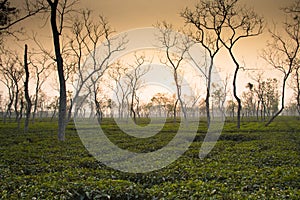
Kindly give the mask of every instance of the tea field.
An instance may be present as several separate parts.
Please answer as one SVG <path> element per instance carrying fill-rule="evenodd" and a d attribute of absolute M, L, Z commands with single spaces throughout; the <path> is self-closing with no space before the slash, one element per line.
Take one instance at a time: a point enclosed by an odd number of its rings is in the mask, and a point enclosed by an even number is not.
<path fill-rule="evenodd" d="M 148 199 L 152 200 L 159 199 L 300 199 L 300 120 L 292 117 L 281 117 L 268 127 L 264 127 L 264 123 L 246 120 L 242 123 L 240 131 L 236 129 L 234 122 L 227 121 L 217 144 L 207 157 L 201 160 L 198 156 L 200 147 L 206 132 L 205 120 L 200 122 L 196 138 L 188 150 L 176 161 L 163 169 L 151 172 L 134 174 L 117 171 L 110 168 L 95 159 L 85 148 L 77 134 L 74 124 L 70 124 L 67 129 L 65 142 L 57 142 L 57 124 L 48 120 L 41 121 L 30 125 L 30 130 L 27 134 L 18 129 L 15 123 L 0 124 L 0 199 Z M 129 138 L 120 131 L 115 123 L 109 119 L 104 119 L 102 127 L 113 142 L 123 148 L 145 152 L 161 148 L 173 138 L 178 128 L 178 123 L 174 124 L 170 119 L 158 135 L 152 137 L 150 142 L 146 139 L 128 143 Z"/>

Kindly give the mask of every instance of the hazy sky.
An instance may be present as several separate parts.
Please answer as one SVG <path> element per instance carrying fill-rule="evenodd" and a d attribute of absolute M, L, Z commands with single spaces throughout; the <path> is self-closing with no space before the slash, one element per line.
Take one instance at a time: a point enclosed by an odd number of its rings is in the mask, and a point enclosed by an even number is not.
<path fill-rule="evenodd" d="M 182 25 L 183 21 L 178 14 L 186 7 L 191 7 L 200 1 L 196 0 L 97 0 L 99 1 L 91 0 L 86 0 L 81 2 L 81 4 L 86 7 L 94 10 L 107 16 L 114 27 L 116 27 L 119 31 L 137 27 L 149 26 L 153 25 L 157 21 L 162 20 L 166 20 L 174 24 Z M 292 0 L 243 0 L 240 2 L 244 3 L 250 7 L 252 7 L 260 14 L 265 16 L 268 20 L 272 18 L 277 20 L 280 14 L 279 8 L 289 4 Z"/>
<path fill-rule="evenodd" d="M 137 28 L 149 27 L 155 24 L 159 21 L 165 20 L 170 23 L 174 24 L 176 27 L 180 27 L 184 26 L 184 22 L 179 13 L 186 7 L 192 8 L 199 0 L 81 0 L 79 7 L 86 8 L 93 10 L 97 14 L 101 14 L 107 17 L 110 24 L 117 32 L 121 32 Z M 267 28 L 261 36 L 242 41 L 235 52 L 239 60 L 244 62 L 247 68 L 273 69 L 265 64 L 260 57 L 260 53 L 263 48 L 266 47 L 266 43 L 269 38 Z M 294 0 L 241 0 L 241 3 L 253 8 L 257 13 L 265 18 L 266 23 L 270 25 L 279 24 L 283 21 L 284 16 L 280 10 L 281 8 L 291 4 Z M 227 73 L 232 73 L 234 68 L 228 56 L 224 54 L 225 55 L 219 57 L 216 63 L 217 67 L 222 66 L 221 70 Z M 27 30 L 34 28 L 36 32 L 40 27 L 30 19 L 23 23 Z M 44 36 L 51 35 L 48 22 L 44 28 L 43 32 L 37 33 Z M 240 80 L 243 80 L 253 72 L 241 72 Z M 51 43 L 51 37 L 47 39 L 42 40 L 43 44 Z M 267 73 L 267 76 L 272 76 L 277 73 Z M 19 46 L 23 47 L 23 43 Z M 244 87 L 240 87 L 240 89 L 244 89 Z"/>
<path fill-rule="evenodd" d="M 160 21 L 164 20 L 175 25 L 177 27 L 184 27 L 184 22 L 179 13 L 186 7 L 192 8 L 200 0 L 81 0 L 79 7 L 86 8 L 93 10 L 95 14 L 101 14 L 107 17 L 110 24 L 117 32 L 121 32 L 136 28 L 150 27 Z M 265 18 L 265 22 L 270 25 L 273 25 L 273 22 L 279 24 L 285 18 L 279 9 L 290 4 L 294 1 L 292 0 L 241 0 L 241 3 L 253 8 L 257 13 Z M 257 67 L 254 61 L 259 57 L 258 52 L 265 47 L 269 36 L 266 28 L 263 34 L 258 37 L 247 39 L 241 42 L 237 53 L 240 58 L 246 60 L 245 62 L 253 67 Z M 31 19 L 25 21 L 22 25 L 26 27 L 30 34 L 33 28 L 39 35 L 46 36 L 51 36 L 49 21 L 43 29 L 44 31 L 40 31 L 42 22 L 38 25 Z M 43 43 L 51 42 L 50 39 L 44 39 Z M 20 3 L 21 1 L 14 0 L 15 2 Z M 253 63 L 248 63 L 247 59 Z M 258 65 L 262 65 L 260 61 Z"/>
<path fill-rule="evenodd" d="M 98 1 L 92 0 L 86 0 L 81 2 L 82 6 L 93 9 L 96 12 L 102 14 L 108 18 L 112 26 L 118 31 L 125 31 L 129 29 L 151 26 L 155 24 L 158 21 L 165 20 L 179 27 L 184 26 L 184 22 L 179 13 L 186 7 L 192 8 L 199 0 L 102 0 Z M 266 43 L 269 38 L 268 32 L 266 27 L 265 32 L 261 36 L 241 41 L 239 48 L 235 50 L 239 59 L 245 61 L 248 68 L 266 68 L 265 63 L 261 61 L 260 54 L 261 50 L 266 46 Z M 242 0 L 241 3 L 253 8 L 258 14 L 263 16 L 267 24 L 273 26 L 273 22 L 280 25 L 284 17 L 280 9 L 292 3 L 292 0 Z M 218 58 L 219 63 L 225 63 L 223 58 Z M 227 67 L 228 71 L 232 71 L 232 67 Z M 232 65 L 231 64 L 228 60 L 228 65 Z"/>
<path fill-rule="evenodd" d="M 96 12 L 107 17 L 112 26 L 118 31 L 122 32 L 131 29 L 151 26 L 160 21 L 165 20 L 179 27 L 184 26 L 184 21 L 180 16 L 180 12 L 187 7 L 193 8 L 194 5 L 200 1 L 196 0 L 101 0 L 97 1 L 93 0 L 81 1 L 82 6 L 92 9 Z M 241 42 L 239 47 L 235 51 L 240 61 L 245 62 L 247 68 L 270 69 L 266 73 L 266 77 L 275 76 L 276 72 L 261 59 L 260 55 L 261 51 L 266 45 L 266 43 L 269 38 L 268 32 L 266 27 L 265 33 L 258 37 L 247 39 Z M 242 0 L 241 3 L 253 8 L 258 14 L 264 16 L 266 24 L 273 26 L 273 23 L 280 24 L 285 19 L 280 8 L 290 5 L 293 1 L 291 0 Z M 222 68 L 221 71 L 232 74 L 234 67 L 228 58 L 224 53 L 224 56 L 219 56 L 215 66 Z M 253 71 L 249 71 L 245 72 L 241 72 L 238 81 L 246 80 L 249 81 L 249 75 L 253 74 Z M 245 86 L 241 86 L 237 90 L 244 90 Z M 224 68 L 224 62 L 226 66 Z"/>

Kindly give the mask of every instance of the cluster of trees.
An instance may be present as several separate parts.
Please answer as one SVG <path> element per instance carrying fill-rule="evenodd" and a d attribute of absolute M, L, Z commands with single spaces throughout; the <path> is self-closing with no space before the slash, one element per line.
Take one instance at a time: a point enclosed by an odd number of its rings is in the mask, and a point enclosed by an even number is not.
<path fill-rule="evenodd" d="M 109 63 L 109 59 L 116 53 L 123 50 L 127 43 L 126 38 L 118 38 L 112 37 L 114 32 L 107 21 L 103 16 L 94 17 L 91 11 L 79 11 L 77 7 L 78 0 L 25 0 L 25 9 L 22 13 L 16 8 L 10 6 L 9 0 L 0 0 L 0 38 L 17 34 L 14 25 L 29 17 L 34 17 L 39 14 L 46 15 L 52 30 L 53 51 L 46 49 L 35 35 L 32 39 L 39 48 L 39 52 L 25 45 L 23 56 L 5 48 L 5 44 L 1 39 L 1 57 L 0 61 L 1 75 L 1 81 L 7 88 L 8 98 L 4 104 L 2 100 L 4 121 L 12 116 L 12 110 L 16 121 L 20 122 L 21 118 L 25 115 L 25 130 L 29 129 L 29 118 L 34 122 L 38 110 L 49 109 L 55 117 L 57 109 L 58 119 L 58 139 L 63 141 L 66 127 L 72 116 L 82 114 L 81 105 L 89 103 L 90 107 L 91 117 L 96 116 L 101 120 L 105 112 L 112 114 L 113 107 L 117 109 L 119 118 L 131 116 L 134 120 L 138 117 L 151 115 L 151 111 L 159 115 L 172 116 L 175 121 L 180 112 L 185 119 L 192 109 L 206 115 L 209 127 L 214 108 L 219 110 L 226 116 L 232 116 L 237 118 L 237 125 L 239 129 L 242 116 L 255 116 L 259 119 L 264 120 L 268 119 L 267 126 L 285 109 L 285 97 L 287 84 L 290 83 L 295 93 L 294 107 L 300 112 L 299 50 L 300 16 L 300 0 L 295 0 L 294 4 L 281 10 L 286 16 L 286 20 L 279 29 L 270 30 L 271 39 L 262 56 L 266 62 L 282 73 L 282 80 L 271 78 L 264 80 L 260 74 L 254 79 L 254 83 L 249 83 L 240 97 L 237 91 L 237 79 L 242 63 L 236 58 L 237 45 L 244 39 L 258 36 L 263 33 L 264 25 L 263 18 L 259 16 L 252 10 L 241 5 L 239 0 L 201 1 L 192 8 L 187 8 L 181 12 L 181 16 L 185 21 L 187 31 L 183 34 L 174 34 L 172 25 L 165 22 L 159 23 L 155 26 L 159 31 L 158 39 L 164 51 L 165 57 L 161 62 L 171 68 L 177 93 L 171 95 L 160 93 L 156 94 L 149 103 L 141 104 L 138 92 L 142 86 L 142 78 L 150 69 L 150 62 L 145 55 L 134 54 L 135 64 Z M 186 59 L 190 59 L 206 79 L 205 98 L 193 97 L 193 102 L 189 104 L 183 94 L 179 73 Z M 214 84 L 212 79 L 213 67 L 222 48 L 228 54 L 234 65 L 232 81 L 232 94 L 234 99 L 228 100 L 228 79 L 221 85 Z M 42 86 L 53 71 L 57 73 L 59 95 L 46 105 L 42 90 Z M 194 44 L 199 44 L 203 47 L 211 61 L 204 66 L 196 62 L 190 55 L 190 49 Z M 117 98 L 114 101 L 106 96 L 102 86 L 108 76 L 113 81 L 113 85 L 108 85 Z M 88 65 L 92 71 L 86 71 L 83 65 Z M 279 90 L 278 83 L 282 84 Z M 29 89 L 34 85 L 34 90 Z"/>

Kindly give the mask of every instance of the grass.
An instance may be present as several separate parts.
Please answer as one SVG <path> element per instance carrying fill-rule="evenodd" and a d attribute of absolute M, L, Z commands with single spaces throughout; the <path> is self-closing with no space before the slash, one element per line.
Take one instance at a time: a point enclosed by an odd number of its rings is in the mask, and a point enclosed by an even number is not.
<path fill-rule="evenodd" d="M 199 150 L 206 131 L 205 121 L 200 121 L 199 129 L 195 140 L 187 151 L 176 161 L 167 167 L 157 171 L 140 174 L 125 173 L 111 169 L 94 159 L 84 147 L 77 134 L 74 124 L 70 124 L 67 129 L 65 142 L 57 142 L 56 123 L 48 121 L 38 122 L 31 126 L 30 132 L 24 133 L 16 129 L 17 125 L 13 123 L 0 124 L 0 199 L 300 199 L 300 124 L 297 119 L 290 117 L 281 117 L 268 127 L 261 123 L 250 121 L 243 122 L 240 130 L 236 130 L 234 122 L 226 122 L 221 136 L 217 144 L 207 157 L 202 160 L 198 158 Z M 137 139 L 126 135 L 119 130 L 116 124 L 109 119 L 105 119 L 102 126 L 109 138 L 120 147 L 133 151 L 142 152 L 153 151 L 162 147 L 172 139 L 178 129 L 178 124 L 174 125 L 171 120 L 166 123 L 160 133 L 150 138 L 144 139 Z M 147 120 L 138 122 L 143 125 L 147 124 Z"/>

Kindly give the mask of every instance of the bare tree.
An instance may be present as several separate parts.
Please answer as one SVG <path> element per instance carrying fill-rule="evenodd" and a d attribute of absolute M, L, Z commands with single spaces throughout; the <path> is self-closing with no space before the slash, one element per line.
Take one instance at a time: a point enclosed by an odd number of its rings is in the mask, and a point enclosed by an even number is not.
<path fill-rule="evenodd" d="M 284 109 L 285 103 L 285 93 L 287 81 L 290 76 L 295 69 L 297 67 L 298 63 L 297 59 L 299 55 L 300 28 L 300 1 L 296 0 L 292 6 L 282 9 L 286 16 L 286 20 L 283 25 L 284 32 L 278 33 L 274 31 L 270 31 L 271 36 L 273 40 L 268 46 L 268 49 L 265 50 L 263 56 L 264 59 L 277 70 L 278 70 L 283 74 L 282 85 L 281 102 L 281 106 L 277 113 L 264 125 L 268 126 Z"/>
<path fill-rule="evenodd" d="M 220 0 L 218 7 L 218 13 L 225 18 L 225 22 L 222 27 L 218 30 L 216 32 L 221 42 L 226 49 L 229 53 L 231 58 L 235 65 L 235 69 L 233 77 L 233 94 L 236 100 L 238 105 L 237 116 L 237 127 L 240 128 L 240 124 L 241 112 L 242 107 L 241 100 L 238 96 L 237 91 L 237 80 L 238 72 L 240 68 L 240 64 L 234 53 L 234 48 L 238 43 L 242 39 L 257 36 L 261 34 L 263 30 L 263 19 L 259 16 L 252 10 L 248 9 L 244 6 L 238 6 L 238 0 L 232 0 L 228 1 L 224 0 Z"/>
<path fill-rule="evenodd" d="M 38 107 L 39 98 L 41 89 L 47 78 L 48 77 L 50 76 L 51 72 L 49 69 L 50 69 L 51 63 L 48 61 L 50 61 L 47 55 L 43 53 L 42 52 L 42 56 L 36 56 L 37 54 L 40 55 L 40 53 L 31 53 L 31 55 L 29 57 L 29 62 L 32 67 L 34 75 L 35 83 L 34 82 L 35 87 L 35 91 L 33 101 L 32 124 L 33 122 L 34 124 Z"/>
<path fill-rule="evenodd" d="M 257 98 L 256 115 L 257 120 L 259 120 L 259 113 L 260 111 L 261 121 L 265 120 L 265 115 L 266 111 L 265 100 L 264 101 L 265 94 L 263 80 L 263 73 L 259 73 L 256 75 L 257 76 L 252 78 L 256 83 L 257 85 L 253 89 L 255 93 Z"/>
<path fill-rule="evenodd" d="M 123 66 L 120 62 L 116 62 L 110 68 L 108 72 L 109 78 L 112 79 L 112 84 L 110 81 L 108 87 L 113 91 L 117 102 L 116 102 L 118 106 L 118 115 L 120 119 L 124 117 L 125 115 L 125 111 L 127 104 L 128 106 L 127 101 L 130 94 L 130 86 L 127 84 L 125 84 L 121 81 L 123 77 L 126 73 L 128 69 L 127 66 Z"/>
<path fill-rule="evenodd" d="M 6 123 L 7 119 L 7 117 L 11 118 L 11 110 L 13 103 L 14 98 L 15 96 L 14 87 L 14 83 L 12 79 L 10 77 L 10 73 L 8 73 L 7 68 L 7 66 L 11 65 L 12 61 L 13 62 L 11 57 L 7 55 L 8 51 L 5 51 L 4 54 L 1 55 L 0 65 L 2 73 L 0 74 L 1 76 L 0 80 L 6 87 L 8 91 L 8 100 L 5 113 L 3 116 L 3 122 Z"/>
<path fill-rule="evenodd" d="M 135 53 L 134 56 L 135 62 L 133 65 L 129 65 L 129 67 L 126 74 L 124 75 L 127 77 L 127 81 L 126 81 L 129 86 L 130 90 L 130 99 L 129 103 L 130 111 L 130 115 L 133 119 L 136 124 L 136 116 L 138 112 L 139 108 L 138 104 L 136 104 L 136 109 L 134 108 L 135 106 L 135 101 L 138 103 L 137 99 L 138 101 L 137 90 L 139 90 L 142 86 L 143 82 L 142 81 L 143 76 L 144 76 L 149 72 L 150 68 L 150 64 L 145 64 L 149 61 L 146 60 L 144 55 L 140 55 L 140 56 Z"/>
<path fill-rule="evenodd" d="M 3 77 L 5 81 L 1 80 L 6 86 L 8 88 L 10 101 L 8 107 L 8 111 L 9 117 L 11 112 L 10 110 L 12 106 L 14 107 L 15 117 L 15 121 L 18 122 L 21 113 L 19 111 L 19 103 L 20 103 L 21 99 L 20 99 L 22 91 L 22 86 L 25 84 L 21 84 L 21 81 L 24 74 L 24 69 L 23 71 L 22 63 L 19 59 L 18 55 L 14 52 L 12 52 L 6 51 L 4 56 L 6 57 L 5 60 L 1 60 L 1 69 Z"/>
<path fill-rule="evenodd" d="M 61 49 L 60 37 L 62 33 L 64 26 L 64 20 L 67 14 L 71 12 L 77 0 L 70 1 L 66 0 L 59 2 L 59 0 L 47 0 L 47 2 L 50 7 L 50 21 L 52 32 L 53 42 L 55 55 L 55 59 L 57 67 L 57 73 L 58 73 L 60 93 L 59 100 L 58 134 L 58 141 L 64 141 L 65 139 L 66 119 L 67 101 L 66 88 L 66 84 L 64 72 L 64 64 Z"/>
<path fill-rule="evenodd" d="M 225 21 L 226 17 L 218 14 L 217 9 L 215 4 L 219 4 L 214 1 L 201 1 L 196 5 L 194 10 L 187 8 L 181 14 L 185 21 L 185 23 L 192 25 L 192 32 L 190 35 L 199 43 L 203 46 L 209 55 L 210 59 L 208 66 L 204 66 L 205 70 L 203 70 L 203 66 L 200 66 L 193 58 L 192 60 L 195 64 L 195 65 L 199 70 L 205 77 L 206 81 L 206 96 L 205 100 L 206 108 L 207 124 L 209 127 L 210 121 L 210 105 L 211 87 L 212 71 L 214 64 L 215 58 L 222 46 L 220 39 L 215 32 L 220 32 L 220 29 L 223 25 Z"/>
<path fill-rule="evenodd" d="M 263 20 L 254 11 L 238 5 L 239 0 L 228 0 L 212 1 L 206 0 L 196 6 L 196 10 L 194 12 L 187 10 L 183 13 L 183 17 L 187 18 L 187 22 L 192 23 L 200 32 L 198 34 L 203 41 L 202 35 L 205 33 L 204 30 L 213 32 L 215 36 L 209 36 L 205 43 L 202 42 L 202 45 L 205 44 L 206 48 L 210 54 L 212 61 L 216 52 L 217 53 L 221 45 L 225 47 L 236 67 L 234 72 L 233 81 L 233 94 L 238 104 L 237 117 L 237 127 L 240 128 L 241 100 L 237 94 L 237 85 L 236 81 L 240 65 L 234 53 L 234 48 L 241 39 L 256 36 L 262 33 L 263 27 Z"/>
<path fill-rule="evenodd" d="M 70 36 L 70 48 L 72 52 L 72 55 L 75 61 L 75 71 L 77 75 L 76 78 L 74 87 L 76 91 L 72 100 L 72 102 L 76 102 L 76 100 L 80 94 L 84 89 L 89 92 L 85 94 L 86 98 L 92 91 L 94 94 L 94 100 L 97 106 L 101 106 L 97 102 L 97 95 L 98 87 L 96 86 L 101 78 L 111 65 L 110 66 L 109 60 L 115 53 L 123 49 L 126 42 L 124 38 L 112 38 L 113 31 L 108 22 L 103 16 L 99 16 L 97 21 L 93 21 L 92 12 L 90 11 L 82 11 L 79 16 L 73 23 L 72 28 L 73 36 Z M 71 103 L 68 116 L 68 121 L 70 121 L 73 104 Z M 97 48 L 101 43 L 105 43 L 102 50 Z M 83 63 L 83 59 L 87 59 L 89 56 L 91 61 Z M 90 88 L 94 88 L 94 90 L 89 90 Z M 96 109 L 99 110 L 99 107 Z"/>
<path fill-rule="evenodd" d="M 183 34 L 178 33 L 174 33 L 172 25 L 165 22 L 161 22 L 163 23 L 158 23 L 156 27 L 159 29 L 159 34 L 158 39 L 165 50 L 166 56 L 166 61 L 162 61 L 164 64 L 171 67 L 173 71 L 173 75 L 176 87 L 177 98 L 180 104 L 182 113 L 183 113 L 184 119 L 187 119 L 187 115 L 186 111 L 182 97 L 182 89 L 181 82 L 179 74 L 179 70 L 180 66 L 185 62 L 183 61 L 187 58 L 187 54 L 189 49 L 194 43 L 191 39 L 191 38 Z"/>

